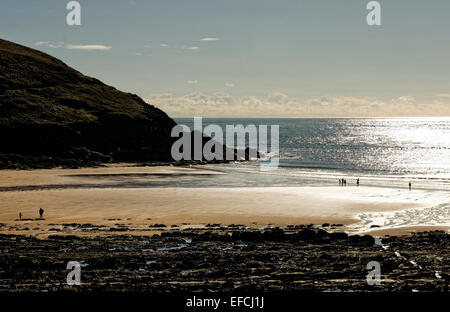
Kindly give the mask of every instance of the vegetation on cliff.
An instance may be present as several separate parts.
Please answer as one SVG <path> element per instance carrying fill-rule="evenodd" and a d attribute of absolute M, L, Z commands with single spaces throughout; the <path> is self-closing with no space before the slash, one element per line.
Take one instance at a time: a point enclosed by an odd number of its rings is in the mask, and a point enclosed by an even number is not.
<path fill-rule="evenodd" d="M 159 109 L 146 103 L 136 95 L 120 91 L 94 78 L 88 77 L 69 67 L 59 60 L 44 53 L 4 40 L 0 40 L 0 131 L 1 135 L 0 154 L 0 167 L 6 168 L 21 167 L 33 167 L 61 165 L 75 166 L 96 162 L 125 161 L 170 161 L 170 149 L 172 142 L 170 132 L 175 122 Z"/>

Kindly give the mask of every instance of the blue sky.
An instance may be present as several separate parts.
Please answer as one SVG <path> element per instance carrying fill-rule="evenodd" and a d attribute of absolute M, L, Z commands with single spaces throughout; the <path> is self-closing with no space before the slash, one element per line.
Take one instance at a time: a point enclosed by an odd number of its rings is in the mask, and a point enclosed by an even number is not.
<path fill-rule="evenodd" d="M 41 50 L 58 58 L 85 74 L 95 77 L 122 90 L 135 93 L 167 111 L 172 117 L 189 117 L 194 114 L 209 117 L 239 116 L 244 117 L 401 116 L 450 116 L 450 0 L 395 0 L 381 1 L 381 26 L 368 26 L 366 22 L 368 0 L 271 0 L 163 0 L 80 0 L 82 26 L 66 26 L 66 4 L 70 1 L 60 0 L 2 0 L 0 14 L 0 37 Z M 89 49 L 89 46 L 104 46 L 104 49 Z M 200 40 L 205 38 L 215 38 L 219 40 Z"/>

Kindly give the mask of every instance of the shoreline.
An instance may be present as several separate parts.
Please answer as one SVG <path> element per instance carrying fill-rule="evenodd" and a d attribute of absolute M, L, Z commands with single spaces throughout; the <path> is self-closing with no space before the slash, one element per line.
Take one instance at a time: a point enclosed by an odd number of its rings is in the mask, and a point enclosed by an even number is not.
<path fill-rule="evenodd" d="M 255 187 L 182 187 L 164 187 L 145 185 L 163 179 L 175 184 L 179 178 L 194 182 L 197 177 L 204 179 L 219 178 L 225 174 L 212 168 L 198 167 L 159 166 L 141 167 L 115 164 L 107 167 L 74 169 L 47 169 L 27 171 L 0 170 L 0 224 L 0 233 L 52 235 L 59 232 L 78 233 L 64 225 L 71 224 L 82 224 L 105 228 L 122 227 L 122 232 L 133 234 L 145 233 L 156 224 L 164 224 L 168 229 L 172 226 L 182 227 L 186 224 L 199 227 L 209 224 L 242 224 L 254 229 L 270 226 L 280 226 L 312 224 L 344 224 L 348 232 L 362 232 L 358 225 L 366 223 L 364 231 L 387 234 L 392 233 L 406 233 L 429 229 L 449 230 L 449 226 L 436 224 L 408 226 L 408 219 L 398 227 L 383 228 L 383 223 L 395 221 L 394 213 L 406 215 L 409 209 L 427 209 L 441 200 L 441 193 L 421 190 L 408 191 L 403 189 L 368 186 L 353 187 L 319 186 Z M 24 219 L 36 219 L 39 207 L 44 209 L 44 220 L 17 220 L 20 211 Z M 384 216 L 384 220 L 377 221 L 378 216 Z"/>

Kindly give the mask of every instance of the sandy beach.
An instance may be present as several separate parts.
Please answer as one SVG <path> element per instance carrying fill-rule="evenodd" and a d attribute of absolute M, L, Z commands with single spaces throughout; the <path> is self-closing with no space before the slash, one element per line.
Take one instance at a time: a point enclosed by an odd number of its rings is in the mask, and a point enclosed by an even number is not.
<path fill-rule="evenodd" d="M 422 191 L 407 192 L 408 190 L 374 187 L 284 187 L 210 187 L 206 188 L 192 187 L 135 187 L 122 184 L 124 176 L 134 182 L 155 180 L 200 175 L 218 175 L 223 173 L 200 167 L 196 168 L 164 166 L 156 167 L 128 167 L 121 164 L 102 168 L 36 170 L 28 171 L 16 171 L 8 170 L 0 171 L 0 221 L 3 225 L 0 229 L 2 233 L 47 235 L 59 231 L 72 233 L 80 231 L 63 225 L 72 224 L 91 224 L 108 228 L 121 227 L 121 233 L 126 232 L 138 234 L 160 225 L 182 227 L 192 227 L 210 224 L 241 224 L 251 227 L 262 228 L 268 225 L 283 226 L 305 224 L 344 224 L 349 231 L 361 230 L 362 216 L 409 211 L 407 209 L 424 209 L 433 203 Z M 416 231 L 415 226 L 379 228 L 382 224 L 371 224 L 372 230 L 385 234 L 392 232 L 398 233 Z M 44 209 L 44 220 L 37 220 L 39 207 Z M 445 226 L 434 226 L 430 223 L 430 229 L 449 229 Z M 17 220 L 20 211 L 24 220 Z M 427 226 L 416 226 L 423 231 Z"/>

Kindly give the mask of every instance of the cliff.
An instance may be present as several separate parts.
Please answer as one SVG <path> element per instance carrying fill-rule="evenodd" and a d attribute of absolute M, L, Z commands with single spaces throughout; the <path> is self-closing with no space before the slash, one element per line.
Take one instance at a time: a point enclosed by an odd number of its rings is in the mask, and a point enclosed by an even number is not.
<path fill-rule="evenodd" d="M 134 161 L 171 161 L 170 148 L 173 141 L 169 134 L 175 122 L 159 109 L 146 103 L 136 95 L 120 91 L 94 78 L 85 76 L 57 59 L 44 53 L 4 40 L 0 41 L 0 168 L 50 167 L 59 165 L 72 167 L 101 162 Z"/>

